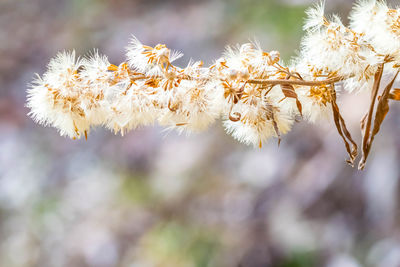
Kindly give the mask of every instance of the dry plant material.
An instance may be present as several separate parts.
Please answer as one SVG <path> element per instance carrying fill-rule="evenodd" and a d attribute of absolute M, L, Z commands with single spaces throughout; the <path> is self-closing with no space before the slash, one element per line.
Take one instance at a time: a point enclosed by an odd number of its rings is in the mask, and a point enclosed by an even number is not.
<path fill-rule="evenodd" d="M 371 123 L 373 115 L 374 106 L 377 98 L 377 94 L 379 89 L 379 84 L 382 77 L 383 67 L 382 65 L 382 70 L 380 69 L 376 76 L 376 81 L 374 84 L 372 95 L 371 106 L 366 118 L 366 122 L 361 122 L 362 128 L 363 137 L 362 150 L 363 154 L 359 164 L 359 169 L 364 169 L 365 165 L 367 159 L 373 142 L 376 135 L 379 131 L 380 127 L 389 111 L 389 102 L 390 92 L 396 79 L 398 75 L 399 71 L 398 70 L 391 82 L 386 86 L 382 94 L 378 99 L 377 109 L 374 118 L 374 122 L 373 127 L 371 132 Z"/>
<path fill-rule="evenodd" d="M 400 89 L 397 89 L 397 88 L 393 90 L 389 95 L 389 99 L 397 101 L 400 101 Z"/>
<path fill-rule="evenodd" d="M 370 146 L 371 124 L 373 116 L 375 104 L 377 97 L 382 77 L 384 66 L 383 62 L 378 68 L 377 72 L 375 73 L 374 82 L 372 89 L 371 96 L 371 101 L 368 113 L 365 115 L 361 122 L 362 138 L 362 158 L 359 164 L 359 169 L 363 169 L 365 165 L 365 163 L 369 153 Z"/>
<path fill-rule="evenodd" d="M 298 98 L 298 96 L 293 86 L 289 84 L 282 84 L 281 87 L 282 93 L 283 93 L 285 97 L 292 98 L 294 98 L 296 101 L 296 105 L 299 112 L 302 117 L 302 107 L 301 103 Z"/>
<path fill-rule="evenodd" d="M 323 4 L 317 5 L 307 11 L 308 18 L 304 26 L 305 33 L 299 54 L 288 66 L 282 62 L 279 51 L 265 51 L 255 42 L 227 48 L 224 54 L 209 67 L 204 67 L 202 61 L 190 61 L 186 67 L 174 66 L 174 61 L 184 55 L 169 49 L 165 44 L 158 44 L 153 47 L 142 43 L 134 37 L 127 48 L 126 61 L 118 65 L 110 63 L 107 58 L 96 51 L 83 58 L 76 57 L 74 52 L 62 52 L 50 61 L 47 71 L 32 82 L 28 91 L 27 105 L 30 109 L 30 115 L 36 122 L 57 128 L 61 135 L 75 139 L 86 138 L 93 127 L 103 126 L 122 135 L 137 127 L 156 123 L 181 132 L 198 132 L 206 129 L 217 120 L 221 120 L 227 132 L 240 142 L 258 147 L 275 136 L 280 144 L 283 135 L 290 131 L 293 124 L 300 118 L 311 123 L 332 117 L 339 135 L 343 140 L 349 157 L 348 162 L 352 167 L 357 156 L 357 145 L 350 133 L 337 103 L 336 84 L 341 83 L 348 93 L 361 90 L 371 90 L 371 101 L 369 109 L 361 123 L 362 135 L 362 158 L 358 167 L 363 170 L 373 142 L 389 109 L 389 100 L 400 101 L 400 89 L 393 86 L 400 68 L 400 9 L 390 9 L 383 1 L 363 0 L 356 4 L 350 16 L 351 22 L 349 26 L 344 26 L 337 15 L 329 19 L 325 17 Z M 382 77 L 395 76 L 383 90 L 382 95 L 378 97 Z"/>
<path fill-rule="evenodd" d="M 338 106 L 336 102 L 336 92 L 334 86 L 335 85 L 331 85 L 331 102 L 333 114 L 334 121 L 338 132 L 339 134 L 342 138 L 345 144 L 346 150 L 349 156 L 349 158 L 346 162 L 352 166 L 354 166 L 354 161 L 356 158 L 358 154 L 357 150 L 357 146 L 346 126 L 346 124 L 341 114 Z"/>

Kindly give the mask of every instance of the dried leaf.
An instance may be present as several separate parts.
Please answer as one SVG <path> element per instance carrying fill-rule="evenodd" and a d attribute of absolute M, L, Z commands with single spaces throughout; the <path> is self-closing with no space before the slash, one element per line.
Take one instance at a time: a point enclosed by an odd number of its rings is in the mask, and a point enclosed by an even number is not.
<path fill-rule="evenodd" d="M 392 81 L 386 86 L 378 103 L 377 108 L 377 109 L 374 121 L 374 126 L 372 132 L 372 134 L 368 143 L 368 153 L 372 145 L 374 138 L 379 131 L 380 127 L 389 111 L 389 97 L 390 91 L 398 75 L 399 71 L 398 71 Z"/>
<path fill-rule="evenodd" d="M 233 112 L 235 113 L 229 114 L 229 118 L 232 122 L 236 122 L 240 120 L 241 118 L 241 114 L 237 112 Z"/>
<path fill-rule="evenodd" d="M 359 163 L 358 167 L 360 170 L 364 169 L 366 160 L 368 156 L 369 152 L 368 144 L 371 132 L 371 124 L 376 100 L 380 85 L 380 84 L 382 77 L 384 65 L 382 62 L 378 67 L 378 69 L 374 77 L 374 82 L 371 94 L 371 101 L 370 105 L 369 110 L 366 114 L 361 122 L 362 138 L 362 157 Z"/>
<path fill-rule="evenodd" d="M 281 134 L 279 128 L 275 119 L 274 113 L 272 111 L 271 118 L 275 132 L 278 138 L 278 146 L 280 146 L 281 140 Z"/>
<path fill-rule="evenodd" d="M 353 139 L 351 135 L 346 126 L 346 124 L 342 116 L 341 116 L 339 108 L 336 102 L 336 92 L 334 88 L 334 85 L 332 83 L 331 88 L 332 100 L 331 102 L 334 120 L 337 130 L 339 134 L 342 138 L 345 144 L 346 150 L 350 158 L 346 161 L 352 166 L 354 166 L 354 161 L 358 154 L 357 149 L 358 149 L 357 145 Z"/>
<path fill-rule="evenodd" d="M 375 115 L 373 128 L 368 140 L 366 141 L 365 146 L 365 154 L 363 154 L 363 157 L 359 165 L 359 169 L 363 169 L 365 166 L 366 161 L 368 157 L 372 144 L 376 135 L 379 131 L 380 127 L 389 111 L 389 104 L 390 90 L 391 90 L 396 79 L 399 73 L 399 71 L 398 71 L 392 80 L 385 88 L 383 91 L 382 95 L 378 98 L 379 100 L 377 105 L 377 109 Z M 372 115 L 371 118 L 372 120 Z"/>
<path fill-rule="evenodd" d="M 282 84 L 281 87 L 282 92 L 285 96 L 286 97 L 293 98 L 297 98 L 297 93 L 295 91 L 293 86 L 289 84 Z"/>
<path fill-rule="evenodd" d="M 398 88 L 397 88 L 393 90 L 392 91 L 389 95 L 389 99 L 397 101 L 400 101 L 400 89 Z"/>
<path fill-rule="evenodd" d="M 292 98 L 296 99 L 296 104 L 299 112 L 302 117 L 302 105 L 298 98 L 298 96 L 293 86 L 289 84 L 282 84 L 281 87 L 282 92 L 286 98 Z"/>

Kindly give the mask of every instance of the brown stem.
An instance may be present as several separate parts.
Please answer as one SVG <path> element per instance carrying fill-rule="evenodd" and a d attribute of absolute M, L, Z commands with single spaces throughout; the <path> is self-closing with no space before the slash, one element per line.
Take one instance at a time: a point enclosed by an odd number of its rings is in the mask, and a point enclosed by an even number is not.
<path fill-rule="evenodd" d="M 293 85 L 314 86 L 320 86 L 324 85 L 333 84 L 342 80 L 344 80 L 344 77 L 335 77 L 327 79 L 323 80 L 317 81 L 295 80 L 273 80 L 255 79 L 251 79 L 246 82 L 250 83 L 255 84 L 272 85 L 287 84 Z"/>
<path fill-rule="evenodd" d="M 250 79 L 245 82 L 252 84 L 269 85 L 275 85 L 286 84 L 293 85 L 314 86 L 319 86 L 332 84 L 341 81 L 345 79 L 344 77 L 335 77 L 327 79 L 315 81 L 299 80 L 284 80 L 278 79 L 274 80 L 262 79 Z M 160 78 L 159 76 L 151 77 L 150 77 L 143 75 L 140 75 L 136 76 L 132 76 L 131 79 L 136 80 L 152 78 Z M 182 77 L 183 79 L 198 80 L 198 78 L 188 77 Z"/>

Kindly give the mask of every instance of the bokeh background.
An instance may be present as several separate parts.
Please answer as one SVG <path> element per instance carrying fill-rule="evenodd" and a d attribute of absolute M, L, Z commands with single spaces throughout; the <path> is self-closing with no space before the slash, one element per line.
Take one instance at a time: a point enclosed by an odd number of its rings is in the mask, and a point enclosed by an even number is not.
<path fill-rule="evenodd" d="M 166 133 L 159 127 L 140 128 L 121 138 L 104 129 L 92 131 L 88 140 L 73 141 L 59 136 L 55 129 L 42 127 L 33 123 L 25 106 L 27 85 L 36 72 L 43 73 L 50 58 L 60 50 L 75 49 L 81 55 L 95 48 L 108 55 L 111 62 L 118 64 L 124 60 L 124 51 L 132 33 L 144 43 L 154 45 L 161 42 L 186 54 L 178 63 L 183 66 L 191 58 L 210 64 L 222 53 L 224 46 L 257 39 L 265 50 L 279 50 L 286 61 L 295 54 L 301 38 L 305 10 L 314 1 L 294 0 L 208 0 L 147 1 L 99 0 L 0 0 L 0 267 L 83 267 L 96 266 L 147 267 L 226 266 L 259 267 L 263 266 L 294 267 L 313 266 L 346 267 L 371 266 L 394 267 L 400 266 L 399 164 L 400 160 L 400 105 L 393 103 L 389 114 L 374 145 L 366 170 L 361 172 L 346 165 L 344 146 L 331 121 L 314 125 L 300 123 L 285 137 L 279 149 L 275 139 L 261 149 L 243 146 L 227 135 L 218 123 L 204 134 L 188 136 Z M 343 93 L 340 102 L 342 112 L 359 143 L 359 120 L 367 109 L 368 94 L 361 93 L 351 96 Z M 341 14 L 345 22 L 353 2 L 343 1 L 327 1 L 327 11 Z"/>

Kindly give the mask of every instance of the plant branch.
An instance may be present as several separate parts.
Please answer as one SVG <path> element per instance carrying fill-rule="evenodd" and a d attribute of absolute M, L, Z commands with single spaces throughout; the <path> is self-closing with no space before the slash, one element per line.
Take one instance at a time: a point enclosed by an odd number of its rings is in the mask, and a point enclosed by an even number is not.
<path fill-rule="evenodd" d="M 271 85 L 279 85 L 283 84 L 288 85 L 293 85 L 314 86 L 319 86 L 333 84 L 335 83 L 347 79 L 344 77 L 335 77 L 327 79 L 315 81 L 303 80 L 296 80 L 274 79 L 250 79 L 246 81 L 246 82 L 250 84 Z M 162 76 L 153 76 L 149 77 L 145 75 L 140 75 L 136 76 L 132 76 L 132 80 L 139 80 L 153 78 L 162 78 Z M 179 77 L 177 78 L 192 80 L 206 80 L 208 79 L 203 79 L 195 78 L 188 76 L 184 76 L 186 77 Z"/>
<path fill-rule="evenodd" d="M 323 80 L 317 81 L 297 80 L 277 80 L 257 79 L 251 79 L 246 82 L 253 84 L 271 85 L 288 84 L 293 85 L 314 86 L 319 86 L 333 84 L 337 82 L 341 81 L 345 79 L 344 77 L 333 77 L 335 78 L 331 78 Z"/>

